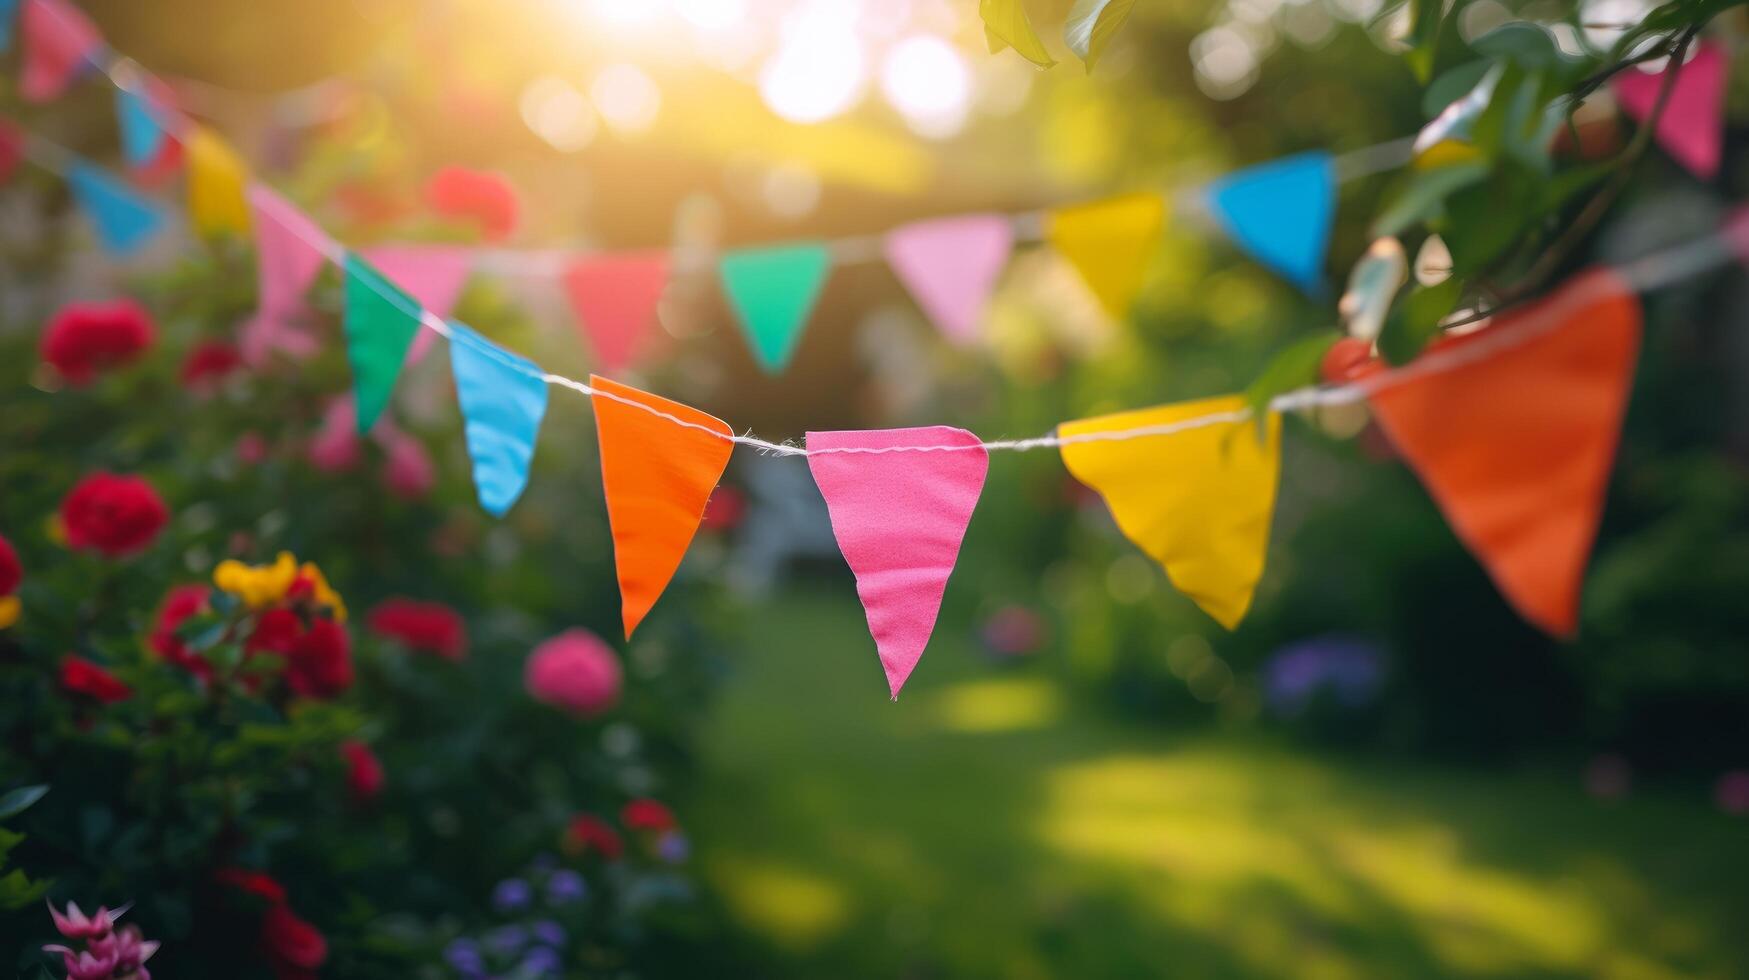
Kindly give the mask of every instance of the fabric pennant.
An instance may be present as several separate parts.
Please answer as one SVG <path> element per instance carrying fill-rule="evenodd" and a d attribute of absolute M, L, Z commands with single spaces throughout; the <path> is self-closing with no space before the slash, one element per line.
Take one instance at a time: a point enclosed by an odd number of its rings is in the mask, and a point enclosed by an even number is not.
<path fill-rule="evenodd" d="M 132 167 L 149 165 L 163 149 L 167 135 L 156 114 L 160 111 L 143 95 L 125 87 L 116 86 L 116 109 L 124 158 Z"/>
<path fill-rule="evenodd" d="M 731 456 L 732 432 L 726 423 L 695 409 L 592 374 L 589 385 L 599 390 L 592 400 L 596 417 L 604 492 L 622 598 L 622 619 L 628 640 L 671 580 L 700 524 L 706 506 Z"/>
<path fill-rule="evenodd" d="M 1280 415 L 1270 411 L 1261 428 L 1247 413 L 1243 396 L 1227 396 L 1064 423 L 1058 427 L 1063 461 L 1073 477 L 1100 493 L 1122 533 L 1163 567 L 1171 583 L 1225 628 L 1235 629 L 1248 610 L 1264 568 L 1280 465 Z M 1083 438 L 1114 430 L 1161 427 L 1160 434 L 1121 439 Z M 1173 425 L 1204 416 L 1231 413 L 1232 419 L 1173 430 Z"/>
<path fill-rule="evenodd" d="M 1457 535 L 1483 565 L 1507 601 L 1532 623 L 1557 637 L 1571 637 L 1576 630 L 1583 575 L 1597 530 L 1639 349 L 1642 310 L 1630 284 L 1606 269 L 1582 275 L 1539 304 L 1499 315 L 1489 328 L 1438 344 L 1401 372 L 1401 379 L 1368 395 L 1377 422 L 1424 484 Z M 1450 364 L 1446 370 L 1416 370 L 1441 358 Z"/>
<path fill-rule="evenodd" d="M 491 515 L 502 517 L 518 499 L 527 483 L 537 437 L 548 402 L 548 388 L 540 368 L 527 359 L 499 347 L 464 325 L 451 320 L 450 352 L 452 372 L 465 425 L 464 432 L 479 502 Z"/>
<path fill-rule="evenodd" d="M 657 307 L 669 280 L 669 259 L 664 252 L 581 258 L 569 266 L 563 276 L 565 291 L 584 336 L 602 372 L 616 372 L 631 365 L 646 348 L 656 322 Z"/>
<path fill-rule="evenodd" d="M 240 350 L 250 364 L 260 365 L 276 349 L 302 354 L 310 341 L 292 326 L 304 309 L 304 297 L 329 254 L 338 248 L 329 236 L 303 212 L 265 185 L 253 184 L 247 189 L 257 249 L 258 310 L 242 327 Z"/>
<path fill-rule="evenodd" d="M 462 293 L 472 269 L 472 252 L 465 247 L 437 245 L 380 246 L 365 250 L 364 255 L 376 268 L 414 298 L 426 310 L 444 320 L 451 315 Z M 435 340 L 432 333 L 420 332 L 408 355 L 408 363 L 417 363 Z"/>
<path fill-rule="evenodd" d="M 724 286 L 760 366 L 768 373 L 780 372 L 788 363 L 829 270 L 830 254 L 826 246 L 818 243 L 735 250 L 723 255 L 719 269 Z"/>
<path fill-rule="evenodd" d="M 1337 181 L 1334 158 L 1322 151 L 1296 155 L 1240 171 L 1215 182 L 1208 191 L 1209 208 L 1235 243 L 1307 293 L 1321 292 L 1325 259 L 1336 205 Z"/>
<path fill-rule="evenodd" d="M 247 193 L 249 179 L 246 166 L 228 142 L 207 127 L 191 125 L 185 135 L 184 140 L 188 171 L 188 210 L 191 223 L 200 234 L 211 237 L 224 234 L 247 235 L 250 230 L 250 211 Z"/>
<path fill-rule="evenodd" d="M 1101 305 L 1113 318 L 1126 315 L 1142 280 L 1163 228 L 1167 210 L 1165 198 L 1155 193 L 1136 193 L 1091 203 L 1061 208 L 1051 212 L 1046 221 L 1046 238 L 1079 272 Z"/>
<path fill-rule="evenodd" d="M 10 50 L 14 31 L 14 24 L 18 14 L 18 0 L 0 0 L 0 54 Z"/>
<path fill-rule="evenodd" d="M 357 428 L 361 434 L 369 431 L 387 405 L 408 350 L 421 326 L 421 310 L 419 304 L 358 255 L 347 253 L 344 263 L 344 325 L 357 402 Z"/>
<path fill-rule="evenodd" d="M 102 37 L 92 22 L 81 10 L 64 0 L 24 0 L 21 18 L 23 61 L 20 93 L 28 101 L 41 103 L 58 98 L 80 74 L 94 66 L 93 61 L 103 47 Z"/>
<path fill-rule="evenodd" d="M 834 534 L 852 573 L 894 700 L 919 660 L 929 639 L 969 521 L 982 493 L 989 456 L 973 433 L 950 427 L 930 427 L 865 431 L 808 432 L 809 467 L 828 508 Z M 963 447 L 950 449 L 885 451 L 895 447 Z"/>
<path fill-rule="evenodd" d="M 903 226 L 887 234 L 883 248 L 890 265 L 924 311 L 949 339 L 962 345 L 976 340 L 988 300 L 1010 255 L 1014 237 L 1013 220 L 1005 215 L 987 214 L 937 219 Z"/>
<path fill-rule="evenodd" d="M 1668 72 L 1678 71 L 1668 103 L 1659 120 L 1654 135 L 1666 152 L 1694 174 L 1709 181 L 1717 174 L 1721 160 L 1724 124 L 1724 98 L 1728 72 L 1727 53 L 1721 44 L 1703 40 L 1693 58 L 1679 67 L 1673 65 L 1655 74 L 1631 68 L 1613 76 L 1612 91 L 1624 112 L 1640 123 L 1651 117 Z"/>
<path fill-rule="evenodd" d="M 139 195 L 125 182 L 92 165 L 81 161 L 73 164 L 67 175 L 70 186 L 81 207 L 91 220 L 100 240 L 106 249 L 116 254 L 128 254 L 136 250 L 157 233 L 164 223 L 164 215 L 153 203 Z"/>

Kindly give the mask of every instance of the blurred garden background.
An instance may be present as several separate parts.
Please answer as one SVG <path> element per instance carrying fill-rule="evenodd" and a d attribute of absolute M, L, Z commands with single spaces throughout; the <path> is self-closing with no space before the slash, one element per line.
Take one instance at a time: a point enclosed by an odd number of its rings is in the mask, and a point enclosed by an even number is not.
<path fill-rule="evenodd" d="M 1403 362 L 1450 322 L 1546 294 L 1572 273 L 1713 236 L 1749 189 L 1749 82 L 1728 81 L 1717 174 L 1700 177 L 1618 110 L 1610 77 L 1743 46 L 1749 17 L 1725 0 L 1223 0 L 307 0 L 301 3 L 77 0 L 109 48 L 50 101 L 21 87 L 36 0 L 24 0 L 0 85 L 0 971 L 23 978 L 876 977 L 1730 978 L 1749 970 L 1749 278 L 1731 261 L 1646 292 L 1640 358 L 1572 639 L 1552 639 L 1515 613 L 1363 405 L 1288 414 L 1266 568 L 1247 617 L 1229 632 L 1177 590 L 1051 450 L 994 454 L 926 655 L 894 701 L 807 460 L 737 449 L 676 577 L 627 641 L 589 400 L 554 387 L 524 495 L 502 519 L 479 507 L 448 355 L 409 359 L 382 422 L 355 434 L 340 273 L 323 267 L 307 291 L 306 348 L 245 357 L 238 337 L 260 304 L 254 239 L 187 228 L 179 140 L 134 159 L 117 140 L 117 86 L 140 85 L 229 142 L 248 169 L 349 249 L 471 248 L 452 318 L 560 376 L 608 375 L 778 441 L 821 430 L 956 425 L 993 440 L 1036 436 L 1067 420 L 1172 402 L 1346 380 L 1326 355 L 1345 333 Z M 985 211 L 1022 216 L 1135 190 L 1167 193 L 1173 206 L 1126 308 L 1103 306 L 1064 255 L 1023 232 L 969 343 L 944 336 L 880 256 L 879 235 L 913 220 Z M 1319 289 L 1299 289 L 1228 240 L 1195 189 L 1238 169 L 1317 149 L 1336 155 L 1342 180 Z M 717 279 L 718 258 L 741 246 L 829 240 L 835 260 L 787 366 L 762 370 Z M 658 330 L 611 371 L 570 303 L 568 255 L 666 253 Z M 175 214 L 171 228 L 123 258 L 101 248 L 67 176 L 73 153 Z M 1042 38 L 1043 68 L 985 29 L 1021 9 Z M 1476 111 L 1432 153 L 1406 141 L 1476 91 Z M 1090 62 L 1061 35 L 1109 9 Z"/>

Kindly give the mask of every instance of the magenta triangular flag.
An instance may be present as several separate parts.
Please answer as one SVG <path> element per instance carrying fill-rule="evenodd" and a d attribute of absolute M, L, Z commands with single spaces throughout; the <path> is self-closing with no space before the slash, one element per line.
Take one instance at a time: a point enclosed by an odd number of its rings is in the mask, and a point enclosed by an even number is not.
<path fill-rule="evenodd" d="M 304 354 L 311 340 L 293 324 L 304 309 L 304 297 L 327 256 L 338 251 L 337 245 L 307 215 L 266 186 L 253 183 L 246 192 L 252 210 L 257 252 L 258 278 L 258 312 L 244 324 L 240 345 L 241 353 L 250 364 L 261 364 L 275 349 Z"/>
<path fill-rule="evenodd" d="M 21 14 L 23 58 L 20 92 L 27 101 L 44 102 L 59 97 L 77 76 L 91 64 L 91 59 L 103 46 L 102 38 L 91 21 L 82 11 L 63 0 L 27 0 Z"/>
<path fill-rule="evenodd" d="M 669 278 L 669 262 L 665 253 L 655 252 L 582 258 L 564 271 L 564 289 L 598 363 L 597 371 L 604 374 L 615 372 L 633 363 L 646 346 L 656 322 L 656 310 Z"/>
<path fill-rule="evenodd" d="M 1669 100 L 1653 134 L 1661 146 L 1676 160 L 1702 179 L 1712 179 L 1719 169 L 1722 148 L 1724 95 L 1727 76 L 1727 56 L 1721 45 L 1706 40 L 1688 63 L 1653 74 L 1630 68 L 1614 76 L 1613 91 L 1624 112 L 1641 123 L 1649 117 L 1656 104 L 1666 76 L 1670 71 L 1678 71 Z"/>
<path fill-rule="evenodd" d="M 902 226 L 886 235 L 885 252 L 890 265 L 927 315 L 950 340 L 963 345 L 976 339 L 988 299 L 1009 257 L 1014 238 L 1012 219 L 1002 215 L 980 214 L 925 221 Z"/>
<path fill-rule="evenodd" d="M 953 427 L 936 427 L 807 433 L 808 467 L 826 502 L 833 532 L 852 573 L 894 700 L 921 657 L 935 624 L 947 581 L 955 565 L 963 536 L 981 493 L 988 466 L 988 454 L 974 434 Z"/>
<path fill-rule="evenodd" d="M 471 251 L 465 247 L 445 246 L 384 246 L 364 250 L 364 256 L 381 274 L 410 295 L 427 311 L 442 319 L 450 317 L 473 266 Z M 431 331 L 421 330 L 415 337 L 407 355 L 406 364 L 416 363 L 431 345 L 435 336 Z"/>

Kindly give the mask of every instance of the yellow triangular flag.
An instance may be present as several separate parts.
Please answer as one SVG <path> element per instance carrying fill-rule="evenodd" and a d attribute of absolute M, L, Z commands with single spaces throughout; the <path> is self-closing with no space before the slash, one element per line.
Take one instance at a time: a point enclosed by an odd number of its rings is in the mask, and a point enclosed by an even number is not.
<path fill-rule="evenodd" d="M 186 136 L 184 145 L 188 170 L 188 209 L 191 221 L 198 232 L 207 237 L 229 232 L 243 237 L 248 234 L 251 224 L 246 192 L 248 174 L 246 166 L 229 144 L 221 137 L 204 127 L 194 126 Z"/>
<path fill-rule="evenodd" d="M 1136 193 L 1091 203 L 1056 209 L 1047 218 L 1046 236 L 1051 245 L 1075 266 L 1106 310 L 1114 317 L 1124 316 L 1141 284 L 1146 265 L 1158 243 L 1167 213 L 1166 201 L 1159 193 Z"/>
<path fill-rule="evenodd" d="M 1226 628 L 1233 629 L 1246 614 L 1264 565 L 1280 461 L 1280 415 L 1271 411 L 1260 434 L 1257 422 L 1246 414 L 1243 397 L 1229 396 L 1087 419 L 1059 425 L 1061 456 L 1072 475 L 1102 495 L 1122 533 L 1164 567 L 1171 582 Z M 1124 439 L 1085 439 L 1093 434 L 1157 427 L 1160 433 Z M 1211 415 L 1232 417 L 1211 422 L 1192 422 Z"/>

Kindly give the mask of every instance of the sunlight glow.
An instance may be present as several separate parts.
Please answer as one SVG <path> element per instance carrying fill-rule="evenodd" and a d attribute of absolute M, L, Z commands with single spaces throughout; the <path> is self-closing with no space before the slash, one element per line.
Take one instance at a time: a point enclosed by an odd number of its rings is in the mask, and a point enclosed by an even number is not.
<path fill-rule="evenodd" d="M 595 114 L 584 94 L 566 80 L 549 75 L 532 80 L 523 90 L 519 104 L 522 118 L 531 131 L 556 149 L 566 152 L 574 152 L 584 148 L 592 142 L 598 130 L 598 123 Z"/>
<path fill-rule="evenodd" d="M 920 35 L 901 40 L 887 55 L 882 66 L 881 87 L 886 99 L 901 113 L 914 131 L 926 137 L 943 138 L 957 134 L 964 126 L 970 102 L 971 82 L 968 66 L 958 50 L 942 38 L 932 35 Z"/>
<path fill-rule="evenodd" d="M 747 12 L 747 0 L 674 0 L 674 5 L 681 16 L 700 30 L 713 31 L 726 30 L 744 18 Z"/>
<path fill-rule="evenodd" d="M 645 132 L 654 124 L 661 102 L 660 90 L 647 74 L 636 66 L 622 63 L 605 67 L 596 76 L 590 88 L 590 95 L 602 117 L 615 130 L 630 134 Z"/>
<path fill-rule="evenodd" d="M 846 112 L 859 101 L 867 80 L 864 53 L 854 31 L 854 20 L 843 8 L 822 4 L 802 9 L 786 21 L 782 46 L 764 65 L 759 80 L 761 96 L 774 113 L 787 120 L 799 123 L 818 123 Z"/>

